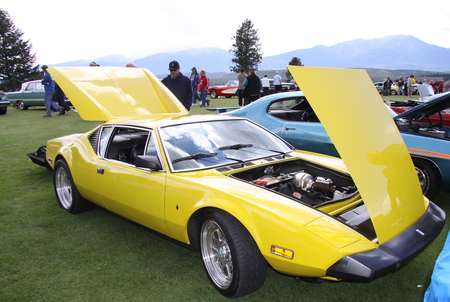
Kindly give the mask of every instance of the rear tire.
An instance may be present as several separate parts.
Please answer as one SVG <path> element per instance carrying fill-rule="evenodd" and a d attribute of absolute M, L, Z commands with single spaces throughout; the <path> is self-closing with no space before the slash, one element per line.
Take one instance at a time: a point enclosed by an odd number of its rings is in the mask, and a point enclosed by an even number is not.
<path fill-rule="evenodd" d="M 83 212 L 92 208 L 92 204 L 88 201 L 83 198 L 78 191 L 75 185 L 69 168 L 65 160 L 59 159 L 55 164 L 53 176 L 54 188 L 56 194 L 57 200 L 61 208 L 66 211 L 70 213 L 75 214 Z"/>
<path fill-rule="evenodd" d="M 206 213 L 200 232 L 200 250 L 204 267 L 210 281 L 221 294 L 227 297 L 234 298 L 248 294 L 253 292 L 260 288 L 264 282 L 267 268 L 267 264 L 265 260 L 252 237 L 242 224 L 229 214 L 225 212 L 217 210 L 211 210 Z"/>
<path fill-rule="evenodd" d="M 18 101 L 16 104 L 16 108 L 20 110 L 27 110 L 28 108 L 28 106 L 24 106 L 26 105 L 21 101 Z"/>
<path fill-rule="evenodd" d="M 417 173 L 422 190 L 423 194 L 432 201 L 438 194 L 441 186 L 441 179 L 439 173 L 435 167 L 430 163 L 426 161 L 418 159 L 413 159 L 414 165 Z"/>

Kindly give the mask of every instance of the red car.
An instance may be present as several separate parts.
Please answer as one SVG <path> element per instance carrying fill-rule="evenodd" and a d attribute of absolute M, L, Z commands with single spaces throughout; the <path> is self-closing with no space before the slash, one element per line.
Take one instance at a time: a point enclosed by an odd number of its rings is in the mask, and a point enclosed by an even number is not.
<path fill-rule="evenodd" d="M 236 80 L 230 80 L 226 85 L 214 86 L 210 87 L 208 90 L 208 94 L 214 99 L 219 97 L 220 96 L 224 96 L 228 98 L 230 98 L 236 94 L 238 87 L 238 81 Z"/>
<path fill-rule="evenodd" d="M 441 111 L 428 117 L 426 117 L 413 121 L 429 124 L 440 124 L 441 120 L 439 115 L 442 115 L 442 125 L 450 127 L 450 108 Z M 424 103 L 424 101 L 409 100 L 407 101 L 398 101 L 390 102 L 389 106 L 395 113 L 400 114 L 409 110 L 415 107 Z M 429 100 L 428 97 L 425 101 L 425 102 Z M 431 99 L 434 97 L 429 97 Z M 439 95 L 434 96 L 440 96 Z"/>

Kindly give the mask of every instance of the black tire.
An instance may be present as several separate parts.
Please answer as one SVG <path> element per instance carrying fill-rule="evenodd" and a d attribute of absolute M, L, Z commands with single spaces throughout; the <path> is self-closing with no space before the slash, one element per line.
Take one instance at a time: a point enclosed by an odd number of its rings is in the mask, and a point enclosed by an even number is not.
<path fill-rule="evenodd" d="M 18 101 L 16 104 L 16 108 L 20 110 L 27 110 L 28 108 L 28 106 L 24 106 L 26 105 L 21 101 Z"/>
<path fill-rule="evenodd" d="M 83 212 L 88 210 L 92 208 L 92 204 L 88 201 L 83 198 L 78 191 L 75 185 L 69 168 L 67 164 L 64 159 L 59 159 L 56 163 L 54 168 L 53 177 L 54 188 L 58 203 L 62 209 L 70 213 L 75 214 Z"/>
<path fill-rule="evenodd" d="M 415 158 L 413 160 L 417 175 L 418 175 L 420 184 L 424 195 L 432 201 L 438 194 L 442 184 L 440 175 L 436 167 L 431 163 L 427 161 Z"/>
<path fill-rule="evenodd" d="M 390 94 L 392 95 L 396 95 L 397 94 L 395 90 L 393 89 L 392 89 Z"/>
<path fill-rule="evenodd" d="M 210 94 L 211 98 L 215 99 L 219 97 L 218 96 L 217 91 L 213 89 L 213 90 L 210 91 Z"/>
<path fill-rule="evenodd" d="M 217 210 L 209 210 L 205 215 L 200 231 L 200 250 L 204 267 L 210 281 L 219 292 L 226 297 L 235 298 L 251 293 L 259 289 L 264 284 L 267 268 L 267 264 L 252 237 L 242 224 L 229 214 L 225 212 Z"/>
<path fill-rule="evenodd" d="M 228 98 L 231 98 L 233 96 L 228 95 L 224 97 Z"/>
<path fill-rule="evenodd" d="M 0 110 L 0 115 L 3 115 L 7 113 L 7 107 L 1 107 Z"/>

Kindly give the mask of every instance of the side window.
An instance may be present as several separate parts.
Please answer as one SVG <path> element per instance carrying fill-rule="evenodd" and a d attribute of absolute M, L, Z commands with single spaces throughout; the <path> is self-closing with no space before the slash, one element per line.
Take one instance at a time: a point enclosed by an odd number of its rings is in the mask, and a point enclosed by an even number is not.
<path fill-rule="evenodd" d="M 109 126 L 110 127 L 103 127 L 100 135 L 99 152 L 99 153 L 101 157 L 104 157 L 106 148 L 107 146 L 108 140 L 112 131 L 113 127 Z"/>
<path fill-rule="evenodd" d="M 25 91 L 33 91 L 35 87 L 35 83 L 29 83 L 26 88 Z"/>
<path fill-rule="evenodd" d="M 152 156 L 156 156 L 158 155 L 156 145 L 154 136 L 150 135 L 150 137 L 148 141 L 147 149 L 146 150 L 145 155 Z"/>
<path fill-rule="evenodd" d="M 109 144 L 105 152 L 105 158 L 121 161 L 127 163 L 134 165 L 134 161 L 137 155 L 143 155 L 144 153 L 145 147 L 147 140 L 151 133 L 150 130 L 130 127 L 115 127 L 111 135 L 111 139 L 108 140 Z"/>
<path fill-rule="evenodd" d="M 44 86 L 40 83 L 36 83 L 36 91 L 44 91 Z"/>

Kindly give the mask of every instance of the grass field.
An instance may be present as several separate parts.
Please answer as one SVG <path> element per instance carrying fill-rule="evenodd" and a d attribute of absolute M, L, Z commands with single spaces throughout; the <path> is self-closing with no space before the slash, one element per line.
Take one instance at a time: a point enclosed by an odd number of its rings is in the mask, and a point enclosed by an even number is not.
<path fill-rule="evenodd" d="M 85 132 L 99 123 L 82 121 L 76 112 L 65 116 L 41 117 L 46 112 L 42 108 L 20 111 L 9 107 L 8 113 L 0 117 L 1 132 L 0 187 L 0 301 L 191 301 L 227 301 L 210 284 L 201 264 L 200 254 L 181 247 L 142 228 L 99 209 L 77 215 L 68 214 L 59 208 L 53 191 L 51 171 L 33 164 L 26 155 L 45 143 L 48 139 L 73 133 Z M 401 270 L 368 283 L 326 282 L 319 284 L 297 282 L 295 278 L 279 274 L 269 268 L 265 283 L 261 289 L 252 294 L 238 299 L 244 301 L 421 301 L 429 282 L 435 260 L 441 250 L 449 228 L 448 221 L 444 230 L 433 244 Z M 450 206 L 450 194 L 441 192 L 435 202 L 448 213 Z M 237 106 L 237 99 L 220 98 L 211 101 L 211 106 Z M 190 113 L 212 113 L 194 105 Z M 403 97 L 385 97 L 389 99 L 407 99 Z"/>

